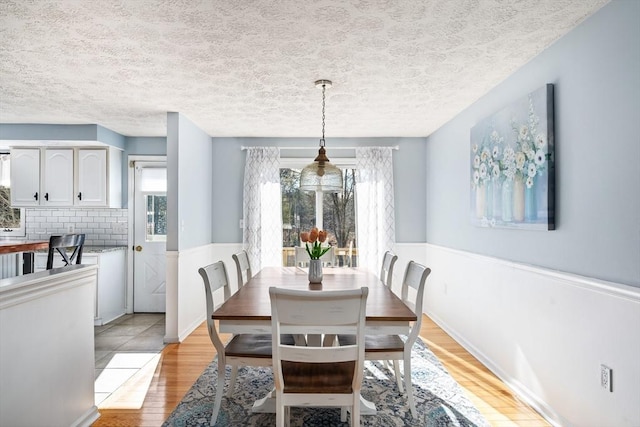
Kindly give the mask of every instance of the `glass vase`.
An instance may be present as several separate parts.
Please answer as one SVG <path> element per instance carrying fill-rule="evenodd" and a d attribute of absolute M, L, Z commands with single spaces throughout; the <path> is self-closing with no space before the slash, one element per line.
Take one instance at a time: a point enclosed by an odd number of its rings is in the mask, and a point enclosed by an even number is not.
<path fill-rule="evenodd" d="M 524 195 L 525 191 L 525 185 L 521 176 L 516 176 L 513 183 L 513 219 L 518 222 L 522 222 L 524 220 L 525 200 Z"/>
<path fill-rule="evenodd" d="M 484 184 L 478 184 L 475 191 L 475 210 L 476 218 L 480 219 L 484 217 L 485 213 L 485 205 L 486 199 L 485 192 L 486 194 L 486 189 Z"/>
<path fill-rule="evenodd" d="M 537 220 L 537 214 L 536 191 L 536 175 L 533 178 L 533 186 L 525 188 L 525 219 L 528 221 L 533 221 Z"/>
<path fill-rule="evenodd" d="M 308 275 L 309 283 L 316 284 L 321 283 L 323 278 L 322 263 L 321 259 L 311 259 L 309 262 L 309 270 Z"/>
<path fill-rule="evenodd" d="M 511 222 L 513 219 L 513 213 L 512 209 L 513 205 L 513 181 L 510 179 L 505 179 L 502 185 L 501 214 L 503 222 Z"/>

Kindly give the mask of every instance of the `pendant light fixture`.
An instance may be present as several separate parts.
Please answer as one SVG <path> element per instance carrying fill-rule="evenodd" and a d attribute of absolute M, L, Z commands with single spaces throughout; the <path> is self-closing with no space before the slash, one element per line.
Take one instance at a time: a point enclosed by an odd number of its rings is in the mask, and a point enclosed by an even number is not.
<path fill-rule="evenodd" d="M 316 80 L 315 86 L 322 89 L 322 137 L 320 140 L 320 147 L 318 155 L 313 162 L 305 167 L 301 173 L 300 184 L 299 188 L 303 191 L 337 192 L 342 191 L 343 182 L 342 171 L 338 168 L 330 163 L 326 155 L 325 144 L 325 91 L 332 86 L 331 80 Z"/>

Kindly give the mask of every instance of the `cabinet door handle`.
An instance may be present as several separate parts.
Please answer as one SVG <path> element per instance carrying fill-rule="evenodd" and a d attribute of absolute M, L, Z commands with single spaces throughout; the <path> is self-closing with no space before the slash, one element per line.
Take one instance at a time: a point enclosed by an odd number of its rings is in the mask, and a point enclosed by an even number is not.
<path fill-rule="evenodd" d="M 80 191 L 77 196 L 79 200 L 82 200 L 82 194 Z"/>
<path fill-rule="evenodd" d="M 34 198 L 37 202 L 38 198 L 38 193 L 37 191 L 34 195 Z"/>
<path fill-rule="evenodd" d="M 48 193 L 45 193 L 45 197 L 44 195 L 46 201 L 48 201 L 49 197 Z"/>

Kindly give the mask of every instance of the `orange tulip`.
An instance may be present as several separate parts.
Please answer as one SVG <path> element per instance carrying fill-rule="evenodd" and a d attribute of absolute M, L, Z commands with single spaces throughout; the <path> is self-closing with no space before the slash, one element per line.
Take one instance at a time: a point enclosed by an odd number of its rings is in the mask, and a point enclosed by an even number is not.
<path fill-rule="evenodd" d="M 315 242 L 318 238 L 319 232 L 317 228 L 315 227 L 310 231 L 309 236 L 309 242 Z"/>
<path fill-rule="evenodd" d="M 301 232 L 300 234 L 300 238 L 302 242 L 308 242 L 309 240 L 309 232 Z"/>
<path fill-rule="evenodd" d="M 323 230 L 320 230 L 318 236 L 318 240 L 321 242 L 325 242 L 325 241 L 327 238 L 327 232 Z"/>

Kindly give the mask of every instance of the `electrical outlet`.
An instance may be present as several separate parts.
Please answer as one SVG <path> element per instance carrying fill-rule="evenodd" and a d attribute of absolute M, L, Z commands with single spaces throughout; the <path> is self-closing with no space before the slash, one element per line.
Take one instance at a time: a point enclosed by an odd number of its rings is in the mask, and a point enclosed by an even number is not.
<path fill-rule="evenodd" d="M 601 387 L 609 391 L 610 392 L 612 392 L 612 369 L 602 364 L 601 363 L 600 370 Z"/>
<path fill-rule="evenodd" d="M 74 233 L 74 225 L 69 225 L 68 228 L 68 233 Z"/>

